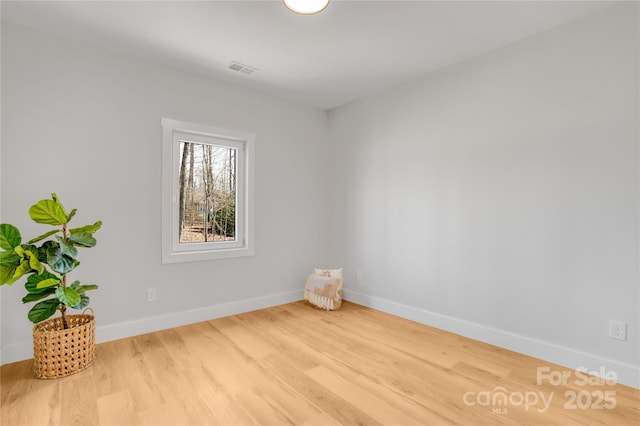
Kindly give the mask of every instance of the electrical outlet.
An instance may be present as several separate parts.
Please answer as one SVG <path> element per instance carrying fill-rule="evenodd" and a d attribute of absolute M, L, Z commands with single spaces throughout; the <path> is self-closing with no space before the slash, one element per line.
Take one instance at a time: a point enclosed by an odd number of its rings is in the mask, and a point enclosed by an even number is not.
<path fill-rule="evenodd" d="M 613 339 L 625 341 L 627 340 L 627 323 L 616 321 L 610 320 L 610 326 L 609 337 Z"/>
<path fill-rule="evenodd" d="M 148 288 L 147 291 L 147 302 L 156 302 L 157 300 L 157 292 L 156 288 Z"/>
<path fill-rule="evenodd" d="M 356 273 L 356 278 L 357 282 L 361 282 L 362 280 L 362 270 L 357 270 Z"/>

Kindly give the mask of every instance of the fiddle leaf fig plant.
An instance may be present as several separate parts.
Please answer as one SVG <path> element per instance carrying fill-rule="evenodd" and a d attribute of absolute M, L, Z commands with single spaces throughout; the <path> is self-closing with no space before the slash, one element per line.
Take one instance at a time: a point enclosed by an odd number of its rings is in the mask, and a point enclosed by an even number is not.
<path fill-rule="evenodd" d="M 0 285 L 7 284 L 11 285 L 20 279 L 26 277 L 25 287 L 28 293 L 22 300 L 25 303 L 37 302 L 28 313 L 29 320 L 36 323 L 46 320 L 60 310 L 64 329 L 68 328 L 66 313 L 67 308 L 81 309 L 89 305 L 90 299 L 85 293 L 90 290 L 98 289 L 97 284 L 82 285 L 77 280 L 68 285 L 67 274 L 77 268 L 80 263 L 77 259 L 79 248 L 88 248 L 96 245 L 96 240 L 92 235 L 101 228 L 102 222 L 97 220 L 94 224 L 70 229 L 69 223 L 76 213 L 76 208 L 68 213 L 56 194 L 52 193 L 52 199 L 41 200 L 29 208 L 29 215 L 34 222 L 57 227 L 22 244 L 22 236 L 14 225 L 0 223 Z"/>

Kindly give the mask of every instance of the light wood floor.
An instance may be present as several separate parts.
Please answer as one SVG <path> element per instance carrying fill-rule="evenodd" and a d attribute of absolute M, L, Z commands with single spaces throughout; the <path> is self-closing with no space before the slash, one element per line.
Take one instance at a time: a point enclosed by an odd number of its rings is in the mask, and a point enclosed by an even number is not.
<path fill-rule="evenodd" d="M 581 385 L 574 371 L 565 385 L 538 384 L 537 367 L 546 368 L 551 376 L 568 369 L 346 302 L 340 311 L 326 313 L 299 302 L 98 345 L 96 363 L 84 372 L 58 380 L 37 380 L 31 377 L 31 360 L 1 367 L 1 422 L 3 426 L 26 425 L 305 425 L 465 425 L 488 424 L 569 425 L 577 424 L 640 425 L 640 391 L 620 385 Z M 534 405 L 534 396 L 552 401 L 546 410 L 541 398 Z"/>

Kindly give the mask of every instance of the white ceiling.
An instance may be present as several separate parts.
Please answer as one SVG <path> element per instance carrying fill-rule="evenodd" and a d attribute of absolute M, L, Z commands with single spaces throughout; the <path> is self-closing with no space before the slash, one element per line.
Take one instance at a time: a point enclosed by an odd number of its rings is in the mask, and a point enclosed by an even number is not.
<path fill-rule="evenodd" d="M 279 0 L 235 1 L 19 1 L 1 1 L 2 20 L 20 24 L 41 31 L 75 39 L 83 43 L 106 48 L 325 109 L 330 109 L 403 82 L 531 36 L 608 6 L 612 2 L 576 1 L 389 1 L 334 0 L 323 13 L 310 16 L 296 15 L 287 10 Z M 260 70 L 249 76 L 227 69 L 232 60 Z"/>

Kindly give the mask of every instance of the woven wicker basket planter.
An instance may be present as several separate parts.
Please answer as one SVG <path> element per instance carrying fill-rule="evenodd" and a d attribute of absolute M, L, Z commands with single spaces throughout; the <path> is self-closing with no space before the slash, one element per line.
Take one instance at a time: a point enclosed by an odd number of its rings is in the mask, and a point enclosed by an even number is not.
<path fill-rule="evenodd" d="M 62 319 L 59 317 L 44 321 L 35 325 L 33 330 L 34 346 L 34 364 L 33 371 L 36 378 L 43 379 L 53 379 L 67 376 L 83 370 L 93 364 L 95 357 L 95 325 L 94 316 L 83 313 L 79 315 L 67 315 L 68 329 L 63 328 Z"/>

